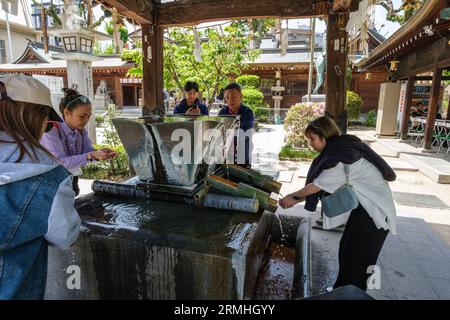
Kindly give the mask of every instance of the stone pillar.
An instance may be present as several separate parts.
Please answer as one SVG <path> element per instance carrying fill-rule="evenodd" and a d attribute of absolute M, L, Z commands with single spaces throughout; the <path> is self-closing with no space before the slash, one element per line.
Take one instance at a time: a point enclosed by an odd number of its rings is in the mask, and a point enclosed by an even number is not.
<path fill-rule="evenodd" d="M 80 93 L 90 98 L 92 102 L 94 102 L 93 82 L 92 67 L 92 61 L 71 60 L 67 59 L 67 73 L 68 87 L 76 89 Z M 87 126 L 88 133 L 91 140 L 94 145 L 96 143 L 95 120 L 95 102 L 92 106 L 92 115 Z"/>

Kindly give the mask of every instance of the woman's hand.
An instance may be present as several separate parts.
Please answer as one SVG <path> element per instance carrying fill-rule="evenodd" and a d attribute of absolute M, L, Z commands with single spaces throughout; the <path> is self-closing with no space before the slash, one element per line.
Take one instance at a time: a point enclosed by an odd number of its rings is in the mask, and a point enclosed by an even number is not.
<path fill-rule="evenodd" d="M 107 148 L 103 148 L 95 151 L 90 152 L 90 157 L 88 157 L 88 159 L 99 160 L 99 161 L 109 159 L 114 157 L 118 155 L 117 154 L 116 152 L 112 150 Z"/>
<path fill-rule="evenodd" d="M 300 199 L 296 197 L 292 194 L 290 194 L 279 200 L 279 202 L 280 206 L 284 209 L 293 207 L 296 204 L 302 201 Z"/>
<path fill-rule="evenodd" d="M 111 149 L 107 148 L 101 148 L 103 149 L 99 149 L 99 151 L 103 151 L 102 152 L 107 154 L 107 158 L 105 159 L 110 159 L 115 157 L 119 154 L 117 152 Z"/>

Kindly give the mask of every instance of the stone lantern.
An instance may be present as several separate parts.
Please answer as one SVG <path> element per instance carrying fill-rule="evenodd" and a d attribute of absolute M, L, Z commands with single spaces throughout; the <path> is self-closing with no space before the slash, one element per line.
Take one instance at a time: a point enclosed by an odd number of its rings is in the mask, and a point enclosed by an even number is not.
<path fill-rule="evenodd" d="M 274 101 L 274 118 L 275 124 L 279 124 L 281 123 L 280 112 L 281 102 L 283 98 L 282 94 L 285 90 L 285 87 L 281 86 L 281 71 L 276 71 L 275 80 L 276 78 L 276 85 L 273 87 L 271 87 L 272 94 L 272 98 Z"/>
<path fill-rule="evenodd" d="M 53 36 L 61 37 L 63 43 L 64 53 L 55 54 L 51 57 L 67 61 L 67 86 L 76 90 L 82 94 L 88 97 L 93 101 L 94 96 L 93 85 L 92 62 L 101 59 L 93 55 L 94 31 L 83 26 L 85 23 L 84 19 L 80 17 L 78 7 L 73 0 L 66 0 L 64 4 L 64 10 L 61 16 L 62 23 L 61 27 L 53 28 L 49 29 L 49 34 Z M 96 143 L 95 124 L 95 116 L 92 116 L 87 127 L 90 138 L 94 144 Z M 95 106 L 93 102 L 92 107 L 92 114 L 95 115 Z"/>

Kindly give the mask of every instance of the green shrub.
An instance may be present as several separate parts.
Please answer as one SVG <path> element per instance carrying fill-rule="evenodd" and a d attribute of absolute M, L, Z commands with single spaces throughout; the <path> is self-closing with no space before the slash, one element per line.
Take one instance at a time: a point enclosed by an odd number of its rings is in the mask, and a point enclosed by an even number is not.
<path fill-rule="evenodd" d="M 346 107 L 348 116 L 348 120 L 358 120 L 360 116 L 360 113 L 363 102 L 360 96 L 356 93 L 352 91 L 347 91 L 347 103 Z"/>
<path fill-rule="evenodd" d="M 283 160 L 285 159 L 292 160 L 297 160 L 314 159 L 319 153 L 315 151 L 306 149 L 307 150 L 297 150 L 293 148 L 293 147 L 289 145 L 284 145 L 286 146 L 283 146 L 279 154 L 279 158 Z"/>
<path fill-rule="evenodd" d="M 308 147 L 308 141 L 304 135 L 304 131 L 306 128 L 309 122 L 315 119 L 324 114 L 325 108 L 323 104 L 313 104 L 299 103 L 290 107 L 290 109 L 286 116 L 284 127 L 287 132 L 287 144 L 296 147 L 300 147 L 304 148 Z"/>
<path fill-rule="evenodd" d="M 129 160 L 118 134 L 113 125 L 112 120 L 115 116 L 115 110 L 114 105 L 110 105 L 108 109 L 108 121 L 104 121 L 105 126 L 103 134 L 103 145 L 95 145 L 94 149 L 109 148 L 117 152 L 118 155 L 114 158 L 107 160 L 95 162 L 91 163 L 84 167 L 82 167 L 82 174 L 81 178 L 90 179 L 98 179 L 119 180 L 128 176 L 129 174 Z"/>
<path fill-rule="evenodd" d="M 105 120 L 104 117 L 103 117 L 100 115 L 96 115 L 95 118 L 96 127 L 100 127 L 103 123 L 104 125 Z"/>
<path fill-rule="evenodd" d="M 243 88 L 248 87 L 259 88 L 260 84 L 260 79 L 258 76 L 254 75 L 242 75 L 236 79 L 236 82 Z"/>
<path fill-rule="evenodd" d="M 250 87 L 251 88 L 245 87 L 242 91 L 242 102 L 253 110 L 255 114 L 255 118 L 262 122 L 267 122 L 269 117 L 269 109 L 259 109 L 262 108 L 269 108 L 268 104 L 264 102 L 264 96 L 262 92 L 257 89 Z"/>
<path fill-rule="evenodd" d="M 377 117 L 377 111 L 375 110 L 370 110 L 367 115 L 367 120 L 366 118 L 365 125 L 368 127 L 376 127 Z"/>
<path fill-rule="evenodd" d="M 118 180 L 122 179 L 128 176 L 129 172 L 128 157 L 122 145 L 118 146 L 104 145 L 95 145 L 94 148 L 97 149 L 105 148 L 109 148 L 117 152 L 118 154 L 115 158 L 107 160 L 95 162 L 91 163 L 86 166 L 81 168 L 83 173 L 81 178 L 88 179 L 97 179 Z"/>

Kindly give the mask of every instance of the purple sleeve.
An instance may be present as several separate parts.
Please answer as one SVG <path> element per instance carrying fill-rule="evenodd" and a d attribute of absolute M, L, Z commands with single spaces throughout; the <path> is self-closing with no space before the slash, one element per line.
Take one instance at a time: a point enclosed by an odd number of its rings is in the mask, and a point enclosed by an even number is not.
<path fill-rule="evenodd" d="M 94 150 L 92 143 L 88 135 L 88 133 L 86 129 L 83 129 L 82 136 L 82 153 L 85 154 Z"/>
<path fill-rule="evenodd" d="M 41 140 L 41 144 L 51 153 L 58 159 L 60 160 L 62 164 L 66 169 L 70 169 L 85 166 L 88 161 L 85 153 L 78 155 L 71 156 L 67 156 L 63 143 L 60 138 L 59 133 L 57 128 L 53 128 L 50 132 L 44 134 Z M 92 144 L 89 145 L 92 147 Z"/>

